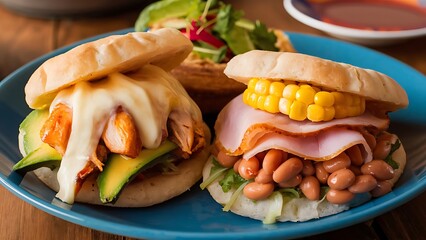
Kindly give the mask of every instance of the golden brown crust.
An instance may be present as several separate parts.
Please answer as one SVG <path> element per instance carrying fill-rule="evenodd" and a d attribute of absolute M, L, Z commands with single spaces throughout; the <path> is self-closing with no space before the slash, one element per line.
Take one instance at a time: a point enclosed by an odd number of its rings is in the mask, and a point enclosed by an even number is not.
<path fill-rule="evenodd" d="M 113 72 L 126 72 L 138 69 L 148 63 L 159 66 L 168 71 L 180 64 L 192 50 L 192 43 L 176 29 L 168 29 L 164 28 L 153 32 L 134 32 L 123 35 L 115 35 L 104 38 L 78 46 L 65 53 L 52 58 L 43 63 L 33 74 L 30 78 L 25 88 L 26 100 L 30 107 L 36 109 L 43 108 L 48 106 L 58 91 L 81 81 L 88 81 L 100 79 Z"/>
<path fill-rule="evenodd" d="M 368 100 L 379 103 L 380 107 L 384 108 L 388 111 L 393 111 L 397 109 L 406 107 L 408 104 L 408 98 L 406 93 L 402 87 L 393 79 L 383 74 L 373 70 L 364 69 L 347 64 L 335 62 L 308 55 L 298 53 L 280 52 L 274 52 L 255 50 L 234 57 L 227 65 L 225 72 L 227 76 L 245 84 L 253 77 L 264 78 L 275 80 L 292 80 L 300 82 L 305 82 L 331 90 L 351 93 L 365 97 Z"/>
<path fill-rule="evenodd" d="M 146 207 L 166 201 L 187 191 L 201 178 L 203 167 L 210 153 L 210 146 L 208 145 L 192 155 L 191 158 L 184 160 L 178 165 L 178 169 L 176 174 L 157 175 L 138 181 L 128 184 L 123 190 L 119 198 L 115 204 L 103 204 L 99 198 L 99 191 L 96 182 L 96 176 L 90 176 L 84 183 L 76 198 L 76 201 L 86 203 L 116 207 Z M 34 171 L 38 178 L 48 186 L 57 192 L 59 187 L 56 177 L 56 171 L 52 171 L 48 168 L 40 168 Z M 210 143 L 210 131 L 205 124 L 204 129 L 207 143 Z"/>

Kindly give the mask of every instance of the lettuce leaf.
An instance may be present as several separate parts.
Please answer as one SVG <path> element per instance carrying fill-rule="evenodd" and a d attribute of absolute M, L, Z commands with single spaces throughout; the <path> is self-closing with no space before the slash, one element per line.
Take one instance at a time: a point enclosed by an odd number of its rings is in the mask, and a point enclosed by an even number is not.
<path fill-rule="evenodd" d="M 204 10 L 205 2 L 201 0 L 164 0 L 155 2 L 146 7 L 140 14 L 135 24 L 135 31 L 146 31 L 153 23 L 158 22 L 165 19 L 172 18 L 176 18 L 183 17 L 189 20 L 193 19 L 197 19 L 201 15 L 203 10 Z"/>
<path fill-rule="evenodd" d="M 268 29 L 265 24 L 261 23 L 260 21 L 256 21 L 254 27 L 254 29 L 249 33 L 250 37 L 257 49 L 273 51 L 278 51 L 278 49 L 275 45 L 277 38 L 273 31 Z"/>
<path fill-rule="evenodd" d="M 223 192 L 227 192 L 232 189 L 237 189 L 244 183 L 248 181 L 246 180 L 239 175 L 239 174 L 235 172 L 233 168 L 232 168 L 227 171 L 225 176 L 224 177 L 219 183 L 222 188 Z"/>
<path fill-rule="evenodd" d="M 399 164 L 392 158 L 392 154 L 401 147 L 401 143 L 398 138 L 395 143 L 391 145 L 391 147 L 390 151 L 388 155 L 384 160 L 387 163 L 394 169 L 398 169 L 399 168 Z"/>

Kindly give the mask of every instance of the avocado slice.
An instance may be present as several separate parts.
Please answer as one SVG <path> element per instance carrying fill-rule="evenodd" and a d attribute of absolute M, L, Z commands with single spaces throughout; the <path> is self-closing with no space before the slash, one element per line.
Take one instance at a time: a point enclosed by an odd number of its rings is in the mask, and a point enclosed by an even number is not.
<path fill-rule="evenodd" d="M 24 173 L 42 167 L 48 167 L 52 169 L 59 166 L 62 158 L 60 154 L 56 150 L 45 143 L 41 141 L 40 135 L 40 131 L 44 123 L 47 119 L 49 115 L 49 111 L 46 109 L 42 110 L 35 110 L 30 113 L 24 120 L 20 125 L 19 129 L 21 140 L 20 140 L 23 145 L 23 150 L 26 156 L 13 166 L 13 170 Z"/>
<path fill-rule="evenodd" d="M 138 173 L 149 167 L 154 160 L 177 148 L 177 145 L 167 139 L 157 149 L 144 149 L 140 152 L 139 156 L 133 159 L 116 154 L 111 154 L 108 159 L 103 170 L 100 174 L 97 179 L 98 186 L 100 194 L 100 198 L 103 203 L 110 203 L 115 201 L 126 184 L 132 180 Z"/>

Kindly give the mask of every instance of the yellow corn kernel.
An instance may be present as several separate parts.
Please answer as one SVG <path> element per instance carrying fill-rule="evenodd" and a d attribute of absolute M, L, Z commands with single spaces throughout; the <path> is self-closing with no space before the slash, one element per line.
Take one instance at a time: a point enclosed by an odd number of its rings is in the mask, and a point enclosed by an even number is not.
<path fill-rule="evenodd" d="M 361 97 L 356 95 L 353 95 L 352 97 L 353 101 L 353 105 L 356 106 L 360 106 L 361 104 Z"/>
<path fill-rule="evenodd" d="M 324 107 L 324 121 L 328 121 L 332 120 L 335 116 L 335 109 L 332 105 L 331 107 Z"/>
<path fill-rule="evenodd" d="M 331 93 L 334 97 L 334 104 L 337 105 L 344 105 L 345 103 L 345 98 L 343 93 L 337 92 L 333 92 Z"/>
<path fill-rule="evenodd" d="M 318 87 L 312 86 L 312 88 L 316 91 L 314 92 L 318 92 L 323 91 Z"/>
<path fill-rule="evenodd" d="M 248 105 L 249 103 L 249 98 L 251 94 L 251 91 L 248 89 L 246 89 L 243 93 L 243 102 Z"/>
<path fill-rule="evenodd" d="M 270 81 L 265 79 L 259 79 L 256 84 L 255 87 L 255 93 L 259 95 L 268 95 L 269 91 Z"/>
<path fill-rule="evenodd" d="M 308 105 L 314 102 L 314 97 L 316 93 L 314 89 L 311 86 L 307 85 L 301 85 L 299 89 L 296 93 L 296 100 L 304 103 L 307 105 Z"/>
<path fill-rule="evenodd" d="M 334 98 L 332 94 L 328 92 L 324 91 L 320 91 L 315 94 L 314 100 L 315 104 L 325 107 L 330 107 L 334 105 Z"/>
<path fill-rule="evenodd" d="M 350 106 L 346 108 L 348 109 L 348 112 L 347 113 L 349 117 L 355 116 L 359 115 L 360 111 L 360 106 Z"/>
<path fill-rule="evenodd" d="M 292 100 L 288 100 L 287 98 L 280 98 L 279 103 L 279 111 L 284 114 L 287 115 L 291 114 L 290 113 L 290 108 L 293 102 Z"/>
<path fill-rule="evenodd" d="M 307 107 L 305 103 L 301 102 L 296 100 L 291 104 L 289 117 L 294 120 L 302 121 L 306 119 L 307 115 Z"/>
<path fill-rule="evenodd" d="M 256 108 L 263 110 L 264 110 L 264 107 L 266 96 L 264 96 L 260 95 L 259 97 L 258 95 L 256 106 Z"/>
<path fill-rule="evenodd" d="M 335 110 L 335 118 L 344 118 L 348 116 L 348 108 L 346 106 L 342 105 L 336 105 L 334 106 Z"/>
<path fill-rule="evenodd" d="M 279 82 L 275 81 L 271 83 L 269 89 L 269 94 L 272 95 L 276 96 L 280 98 L 281 97 L 285 86 L 283 82 Z"/>
<path fill-rule="evenodd" d="M 254 92 L 255 88 L 256 85 L 259 79 L 257 78 L 251 78 L 248 83 L 247 88 L 249 90 L 253 92 Z"/>
<path fill-rule="evenodd" d="M 294 101 L 296 98 L 296 94 L 300 87 L 294 84 L 290 84 L 285 86 L 282 95 L 283 97 L 288 99 L 289 100 Z"/>
<path fill-rule="evenodd" d="M 264 103 L 264 110 L 269 112 L 271 113 L 275 113 L 279 112 L 279 102 L 280 98 L 274 95 L 268 95 L 265 100 Z"/>
<path fill-rule="evenodd" d="M 348 93 L 344 94 L 345 101 L 345 105 L 348 106 L 352 106 L 354 102 L 352 94 L 346 94 Z"/>
<path fill-rule="evenodd" d="M 323 107 L 319 105 L 314 104 L 310 104 L 307 109 L 307 118 L 312 121 L 315 122 L 323 121 L 325 118 L 325 112 Z"/>
<path fill-rule="evenodd" d="M 360 114 L 364 113 L 365 109 L 365 99 L 361 99 L 360 106 Z"/>
<path fill-rule="evenodd" d="M 255 93 L 250 93 L 248 97 L 248 105 L 249 105 L 254 108 L 256 108 L 257 104 L 258 95 Z"/>

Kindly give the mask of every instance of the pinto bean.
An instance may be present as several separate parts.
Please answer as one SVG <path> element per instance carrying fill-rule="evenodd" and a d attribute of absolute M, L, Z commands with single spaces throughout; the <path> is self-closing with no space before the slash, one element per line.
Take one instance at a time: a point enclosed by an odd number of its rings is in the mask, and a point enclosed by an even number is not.
<path fill-rule="evenodd" d="M 376 140 L 375 136 L 370 133 L 367 131 L 363 131 L 362 134 L 367 143 L 372 150 L 375 149 L 377 143 Z"/>
<path fill-rule="evenodd" d="M 259 162 L 257 158 L 256 157 L 252 157 L 248 159 L 242 159 L 242 160 L 239 165 L 238 170 L 238 171 L 241 176 L 242 177 L 247 180 L 255 178 L 259 171 Z"/>
<path fill-rule="evenodd" d="M 329 203 L 340 204 L 344 204 L 349 202 L 354 198 L 355 194 L 347 190 L 339 190 L 331 189 L 327 192 L 326 197 L 327 201 L 331 202 Z"/>
<path fill-rule="evenodd" d="M 325 169 L 323 165 L 323 162 L 319 162 L 315 164 L 315 170 L 316 170 L 315 174 L 317 178 L 321 184 L 326 184 L 329 176 L 329 174 Z"/>
<path fill-rule="evenodd" d="M 256 154 L 256 158 L 260 161 L 263 161 L 264 158 L 267 152 L 268 151 L 263 151 L 261 152 L 260 152 Z"/>
<path fill-rule="evenodd" d="M 283 188 L 291 187 L 295 187 L 299 185 L 302 181 L 302 175 L 299 174 L 287 181 L 278 183 L 279 186 Z"/>
<path fill-rule="evenodd" d="M 242 158 L 241 158 L 236 162 L 235 163 L 233 167 L 234 171 L 238 173 L 239 173 L 239 169 L 238 171 L 239 167 L 239 166 L 242 160 Z"/>
<path fill-rule="evenodd" d="M 273 183 L 273 181 L 272 174 L 268 173 L 263 169 L 260 169 L 258 174 L 255 178 L 255 182 L 264 184 L 267 183 Z"/>
<path fill-rule="evenodd" d="M 390 152 L 391 146 L 391 142 L 388 140 L 380 140 L 379 142 L 378 140 L 376 147 L 373 151 L 373 158 L 376 159 L 380 159 L 382 160 L 386 158 Z"/>
<path fill-rule="evenodd" d="M 273 180 L 278 183 L 282 182 L 287 181 L 299 174 L 302 170 L 303 169 L 303 165 L 302 160 L 296 157 L 292 157 L 283 162 L 273 173 Z"/>
<path fill-rule="evenodd" d="M 312 163 L 312 161 L 308 160 L 303 160 L 302 163 L 303 161 L 303 165 L 302 174 L 305 176 L 310 176 L 315 174 L 315 168 Z"/>
<path fill-rule="evenodd" d="M 362 156 L 361 151 L 358 145 L 355 145 L 350 148 L 346 150 L 346 153 L 349 157 L 351 161 L 352 165 L 359 166 L 361 166 L 364 162 L 364 160 Z"/>
<path fill-rule="evenodd" d="M 263 161 L 262 166 L 263 169 L 268 173 L 272 174 L 280 165 L 283 161 L 282 159 L 283 151 L 275 149 L 270 149 L 266 154 Z"/>
<path fill-rule="evenodd" d="M 318 179 L 316 177 L 312 176 L 306 176 L 302 181 L 299 186 L 303 194 L 310 200 L 319 200 L 320 196 L 320 183 Z"/>
<path fill-rule="evenodd" d="M 361 168 L 361 172 L 364 174 L 368 174 L 373 175 L 376 179 L 381 180 L 389 180 L 393 178 L 394 176 L 394 169 L 388 164 L 385 161 L 381 160 L 373 160 L 369 162 L 364 164 Z"/>
<path fill-rule="evenodd" d="M 355 193 L 363 193 L 368 192 L 376 188 L 377 184 L 377 180 L 371 175 L 358 175 L 360 176 L 356 176 L 354 183 L 348 189 L 350 192 Z"/>
<path fill-rule="evenodd" d="M 255 182 L 251 182 L 245 186 L 243 190 L 243 194 L 248 198 L 254 200 L 261 200 L 266 198 L 270 196 L 272 193 L 274 189 L 274 184 L 272 183 L 263 184 Z"/>
<path fill-rule="evenodd" d="M 340 169 L 332 173 L 329 177 L 327 181 L 327 182 L 331 189 L 340 190 L 346 189 L 347 188 L 352 185 L 355 181 L 355 175 L 351 170 L 344 168 L 346 169 Z"/>
<path fill-rule="evenodd" d="M 222 165 L 224 167 L 228 168 L 232 167 L 235 163 L 236 162 L 238 161 L 240 157 L 238 156 L 231 156 L 227 155 L 225 151 L 219 151 L 217 158 L 216 158 L 220 165 Z"/>
<path fill-rule="evenodd" d="M 371 193 L 373 197 L 378 197 L 386 194 L 392 191 L 393 184 L 389 181 L 385 180 L 386 181 L 379 181 L 377 182 L 377 186 L 369 193 Z"/>
<path fill-rule="evenodd" d="M 352 165 L 348 168 L 357 176 L 360 175 L 362 175 L 362 173 L 360 169 L 360 167 Z"/>
<path fill-rule="evenodd" d="M 343 152 L 334 158 L 323 162 L 324 169 L 329 173 L 335 172 L 336 171 L 340 169 L 347 168 L 351 165 L 351 161 L 347 154 Z"/>

